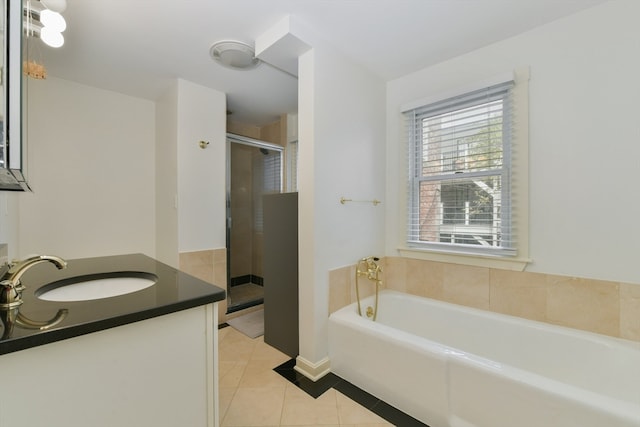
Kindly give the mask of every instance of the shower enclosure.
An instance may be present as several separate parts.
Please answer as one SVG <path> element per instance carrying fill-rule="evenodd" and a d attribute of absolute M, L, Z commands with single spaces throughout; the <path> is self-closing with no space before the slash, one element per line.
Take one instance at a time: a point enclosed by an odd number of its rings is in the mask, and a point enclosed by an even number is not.
<path fill-rule="evenodd" d="M 232 134 L 227 134 L 227 279 L 228 286 L 227 299 L 227 312 L 232 312 L 263 303 L 263 224 L 262 195 L 282 192 L 282 158 L 283 148 L 277 145 Z"/>

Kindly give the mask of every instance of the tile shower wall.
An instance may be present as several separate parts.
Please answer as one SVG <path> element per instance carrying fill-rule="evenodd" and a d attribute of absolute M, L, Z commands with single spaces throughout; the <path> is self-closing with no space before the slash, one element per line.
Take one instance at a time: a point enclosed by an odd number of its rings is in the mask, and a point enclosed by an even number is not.
<path fill-rule="evenodd" d="M 262 279 L 263 253 L 263 234 L 261 230 L 256 230 L 254 226 L 254 204 L 252 187 L 254 169 L 252 156 L 255 152 L 255 148 L 244 146 L 237 146 L 231 151 L 233 167 L 231 171 L 232 187 L 233 192 L 231 196 L 233 221 L 237 226 L 231 236 L 231 247 L 234 248 L 231 254 L 231 278 L 241 278 L 247 276 L 257 276 L 258 281 L 253 280 L 252 283 L 257 283 Z M 286 115 L 277 120 L 261 127 L 239 123 L 227 120 L 227 132 L 286 147 L 287 124 Z"/>
<path fill-rule="evenodd" d="M 383 287 L 408 293 L 481 309 L 632 340 L 640 341 L 640 284 L 633 284 L 527 272 L 516 272 L 504 270 L 460 265 L 387 256 L 383 261 Z M 348 266 L 330 271 L 330 313 L 355 301 L 355 266 Z M 375 290 L 368 280 L 361 280 L 361 293 L 368 296 Z"/>
<path fill-rule="evenodd" d="M 230 196 L 233 227 L 230 235 L 231 259 L 230 263 L 231 267 L 230 277 L 234 278 L 252 274 L 252 261 L 255 245 L 253 237 L 254 231 L 253 188 L 253 172 L 252 159 L 255 148 L 238 144 L 232 144 L 230 155 L 232 165 L 230 179 L 231 192 Z"/>
<path fill-rule="evenodd" d="M 213 284 L 226 290 L 227 286 L 226 257 L 226 249 L 222 248 L 218 249 L 179 253 L 179 269 L 200 279 Z M 222 323 L 226 321 L 227 304 L 226 299 L 219 302 L 219 317 L 218 322 Z"/>

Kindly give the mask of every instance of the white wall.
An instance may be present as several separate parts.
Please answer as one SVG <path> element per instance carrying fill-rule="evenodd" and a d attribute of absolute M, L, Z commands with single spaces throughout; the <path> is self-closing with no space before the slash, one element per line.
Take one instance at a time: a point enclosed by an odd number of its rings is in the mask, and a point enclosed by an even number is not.
<path fill-rule="evenodd" d="M 75 258 L 123 253 L 141 252 L 153 256 L 155 251 L 154 150 L 154 106 L 152 102 L 55 78 L 50 77 L 43 81 L 30 80 L 28 103 L 29 125 L 29 181 L 34 193 L 18 194 L 19 218 L 12 226 L 18 229 L 18 248 L 11 248 L 17 257 L 35 253 L 55 254 L 67 258 Z"/>
<path fill-rule="evenodd" d="M 156 205 L 155 209 L 156 217 L 156 259 L 178 268 L 178 220 L 177 199 L 178 195 L 177 160 L 178 82 L 176 81 L 156 102 L 156 115 L 155 119 L 156 131 L 156 160 L 155 165 Z"/>
<path fill-rule="evenodd" d="M 157 106 L 152 102 L 51 77 L 43 81 L 30 81 L 29 98 L 29 181 L 35 192 L 8 196 L 0 202 L 0 233 L 9 244 L 12 258 L 34 253 L 51 253 L 70 258 L 137 252 L 147 253 L 175 266 L 178 252 L 225 247 L 225 137 L 226 101 L 223 93 L 180 80 L 158 101 Z M 210 141 L 208 148 L 204 150 L 197 145 L 200 140 Z"/>
<path fill-rule="evenodd" d="M 225 208 L 226 192 L 225 179 L 226 163 L 225 159 L 226 141 L 226 98 L 224 93 L 182 80 L 178 80 L 178 125 L 177 129 L 178 179 L 178 208 L 179 252 L 186 252 L 222 248 L 226 247 Z M 207 149 L 200 149 L 199 140 L 209 141 Z"/>
<path fill-rule="evenodd" d="M 0 243 L 4 243 L 7 244 L 8 254 L 8 260 L 16 259 L 19 255 L 17 252 L 19 242 L 18 237 L 18 229 L 16 225 L 18 224 L 18 204 L 20 193 L 18 192 L 0 192 Z M 0 260 L 0 263 L 5 261 Z"/>
<path fill-rule="evenodd" d="M 404 205 L 405 183 L 405 165 L 399 106 L 403 104 L 524 66 L 530 67 L 529 123 L 530 255 L 533 262 L 527 267 L 529 271 L 640 283 L 640 270 L 637 265 L 640 248 L 640 227 L 635 223 L 640 216 L 640 198 L 635 187 L 640 171 L 640 81 L 639 28 L 640 2 L 633 0 L 616 0 L 388 83 L 387 92 L 388 153 L 387 228 L 386 254 L 395 255 L 404 238 L 404 210 L 393 207 Z"/>
<path fill-rule="evenodd" d="M 365 203 L 340 204 L 340 197 L 362 200 L 382 199 L 384 195 L 384 82 L 337 54 L 335 50 L 322 45 L 314 45 L 313 49 L 301 56 L 299 66 L 299 160 L 298 185 L 299 189 L 300 295 L 300 356 L 315 364 L 327 355 L 328 272 L 333 269 L 355 263 L 358 259 L 371 254 L 381 255 L 384 247 L 383 240 L 384 212 L 383 207 Z"/>

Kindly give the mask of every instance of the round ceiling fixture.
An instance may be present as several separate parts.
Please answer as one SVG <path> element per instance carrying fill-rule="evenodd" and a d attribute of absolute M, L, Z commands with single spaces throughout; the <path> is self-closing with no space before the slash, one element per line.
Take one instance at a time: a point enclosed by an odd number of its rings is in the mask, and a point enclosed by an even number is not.
<path fill-rule="evenodd" d="M 210 49 L 210 54 L 212 58 L 225 67 L 237 70 L 245 70 L 252 69 L 258 66 L 261 62 L 255 55 L 254 49 L 250 46 L 244 43 L 237 41 L 221 41 L 212 45 Z"/>

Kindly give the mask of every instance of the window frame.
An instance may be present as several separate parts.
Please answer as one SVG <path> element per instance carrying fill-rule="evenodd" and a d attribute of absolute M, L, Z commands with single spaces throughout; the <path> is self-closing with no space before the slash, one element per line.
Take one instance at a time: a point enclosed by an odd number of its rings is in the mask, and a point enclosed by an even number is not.
<path fill-rule="evenodd" d="M 410 238 L 409 227 L 411 217 L 416 211 L 411 209 L 415 204 L 416 191 L 412 191 L 412 168 L 415 172 L 416 151 L 411 148 L 415 145 L 410 141 L 405 125 L 405 138 L 407 151 L 407 184 L 405 226 L 400 231 L 405 235 L 402 239 L 405 243 L 398 248 L 402 256 L 429 260 L 521 270 L 530 262 L 528 258 L 528 91 L 529 69 L 520 69 L 513 72 L 487 79 L 448 93 L 420 100 L 401 106 L 401 112 L 403 116 L 410 111 L 451 98 L 471 93 L 478 90 L 512 81 L 513 85 L 510 89 L 511 107 L 517 117 L 517 126 L 513 127 L 513 142 L 507 145 L 505 156 L 509 159 L 509 166 L 503 168 L 503 174 L 508 173 L 510 177 L 506 190 L 518 197 L 515 201 L 511 197 L 505 206 L 509 212 L 503 220 L 507 220 L 512 227 L 516 223 L 518 228 L 512 230 L 518 238 L 509 248 L 483 247 L 476 245 L 443 244 L 439 242 L 417 242 Z M 511 146 L 517 154 L 514 158 L 511 154 Z"/>

